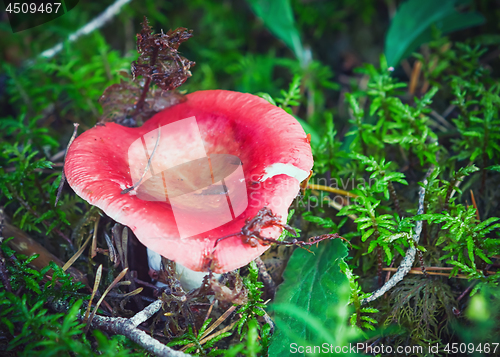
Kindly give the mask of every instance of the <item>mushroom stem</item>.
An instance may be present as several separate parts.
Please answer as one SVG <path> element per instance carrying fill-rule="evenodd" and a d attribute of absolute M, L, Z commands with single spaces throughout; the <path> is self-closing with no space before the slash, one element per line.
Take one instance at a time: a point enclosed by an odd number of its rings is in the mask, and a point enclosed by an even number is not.
<path fill-rule="evenodd" d="M 176 262 L 176 275 L 182 287 L 186 291 L 190 291 L 200 287 L 205 277 L 209 272 L 194 271 Z M 161 255 L 152 250 L 148 248 L 147 251 L 150 270 L 151 269 L 154 271 L 160 271 L 162 268 Z M 212 276 L 218 279 L 221 274 L 212 273 Z M 164 286 L 164 284 L 158 281 L 155 286 L 160 287 Z"/>

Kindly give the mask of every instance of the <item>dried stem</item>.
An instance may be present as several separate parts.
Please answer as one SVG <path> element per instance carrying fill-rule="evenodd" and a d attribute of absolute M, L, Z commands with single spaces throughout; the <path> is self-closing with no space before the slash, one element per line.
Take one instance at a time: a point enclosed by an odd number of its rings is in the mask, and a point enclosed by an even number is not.
<path fill-rule="evenodd" d="M 265 264 L 260 257 L 259 257 L 255 259 L 256 264 L 259 270 L 259 273 L 262 279 L 267 291 L 268 295 L 269 298 L 273 298 L 275 294 L 276 290 L 276 285 L 273 279 L 267 270 Z"/>
<path fill-rule="evenodd" d="M 51 58 L 63 49 L 63 44 L 68 42 L 69 43 L 73 42 L 83 35 L 88 34 L 101 27 L 105 24 L 111 19 L 118 14 L 124 5 L 128 4 L 132 0 L 117 0 L 100 14 L 91 21 L 70 35 L 68 38 L 49 49 L 41 53 L 38 57 L 45 58 Z"/>
<path fill-rule="evenodd" d="M 140 97 L 136 105 L 136 109 L 132 115 L 132 117 L 139 113 L 142 109 L 144 105 L 147 94 L 149 90 L 152 79 L 152 75 L 151 71 L 153 68 L 156 62 L 156 60 L 158 56 L 158 49 L 159 48 L 155 47 L 153 49 L 153 53 L 150 58 L 150 64 L 151 68 L 150 72 L 150 76 L 147 77 Z"/>
<path fill-rule="evenodd" d="M 151 82 L 151 77 L 148 77 L 145 82 L 143 89 L 141 93 L 141 97 L 140 97 L 136 106 L 136 108 L 132 116 L 133 117 L 138 114 L 143 107 L 148 93 Z"/>
<path fill-rule="evenodd" d="M 476 210 L 476 217 L 478 222 L 481 222 L 481 220 L 478 208 L 473 191 L 471 190 L 470 189 L 471 198 L 473 206 Z"/>
<path fill-rule="evenodd" d="M 55 202 L 54 207 L 57 207 L 57 204 L 60 198 L 61 192 L 62 194 L 62 189 L 66 180 L 64 169 L 63 165 L 61 180 L 58 188 Z M 74 123 L 74 130 L 66 149 L 66 151 L 64 157 L 64 163 L 66 160 L 67 153 L 72 143 L 76 137 L 79 124 L 78 123 Z"/>
<path fill-rule="evenodd" d="M 234 305 L 227 310 L 209 327 L 207 329 L 202 335 L 201 337 L 202 339 L 206 337 L 228 318 L 236 309 L 237 307 L 238 306 Z M 184 346 L 187 347 L 189 346 Z"/>
<path fill-rule="evenodd" d="M 400 217 L 403 217 L 403 213 L 400 207 L 399 200 L 396 193 L 395 189 L 391 181 L 390 183 L 389 181 L 388 185 L 390 196 L 394 203 L 396 210 L 396 211 Z"/>
<path fill-rule="evenodd" d="M 383 283 L 383 277 L 382 273 L 383 265 L 382 253 L 382 249 L 379 245 L 379 247 L 377 247 L 377 270 L 378 284 L 379 288 L 382 287 Z"/>
<path fill-rule="evenodd" d="M 307 187 L 309 189 L 313 189 L 339 194 L 348 197 L 349 197 L 355 198 L 359 196 L 347 191 L 330 187 L 322 185 L 314 184 L 308 184 Z"/>
<path fill-rule="evenodd" d="M 462 274 L 457 274 L 453 276 L 451 276 L 447 273 L 442 273 L 430 271 L 427 271 L 426 274 L 431 275 L 441 276 L 451 278 L 465 279 L 469 279 L 470 278 L 466 275 Z M 412 267 L 412 269 L 408 271 L 408 274 L 420 275 L 424 274 L 421 269 L 413 269 Z M 393 272 L 398 270 L 395 268 L 385 268 L 382 270 Z"/>
<path fill-rule="evenodd" d="M 263 313 L 262 317 L 266 323 L 270 326 L 270 335 L 273 335 L 275 330 L 275 323 L 263 308 L 259 307 L 258 309 Z M 264 304 L 268 304 L 267 303 L 269 300 L 264 303 Z"/>
<path fill-rule="evenodd" d="M 453 179 L 448 187 L 445 199 L 443 210 L 447 212 L 448 212 L 449 208 L 449 202 L 451 198 L 456 186 L 459 181 L 459 178 L 457 177 Z"/>
<path fill-rule="evenodd" d="M 104 300 L 106 296 L 111 290 L 126 274 L 129 268 L 125 268 L 114 280 L 106 289 L 100 298 L 95 307 L 91 315 L 90 314 L 89 320 L 90 324 L 88 325 L 87 326 L 86 331 L 90 327 L 98 309 L 100 305 Z M 93 290 L 97 290 L 97 286 L 95 285 Z M 97 284 L 98 286 L 98 281 Z"/>
<path fill-rule="evenodd" d="M 426 271 L 425 264 L 424 266 L 423 253 L 418 249 L 417 248 L 417 253 L 421 268 L 421 270 L 423 274 L 427 279 L 429 276 Z"/>
<path fill-rule="evenodd" d="M 457 297 L 457 302 L 458 302 L 465 297 L 466 294 L 469 293 L 476 284 L 476 282 L 473 282 L 472 284 L 467 287 L 459 297 Z"/>
<path fill-rule="evenodd" d="M 147 282 L 141 280 L 137 278 L 134 278 L 134 280 L 136 283 L 152 289 L 155 291 L 159 291 L 160 290 L 157 286 Z"/>

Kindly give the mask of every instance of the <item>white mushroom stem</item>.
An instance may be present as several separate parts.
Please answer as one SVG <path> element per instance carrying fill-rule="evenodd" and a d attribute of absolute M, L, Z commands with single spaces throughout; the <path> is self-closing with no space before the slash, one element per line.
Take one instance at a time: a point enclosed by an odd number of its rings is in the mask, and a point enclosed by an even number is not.
<path fill-rule="evenodd" d="M 208 272 L 193 271 L 178 263 L 176 263 L 176 275 L 182 286 L 185 291 L 189 291 L 196 288 L 199 288 L 201 285 L 205 276 L 208 275 Z M 161 271 L 161 255 L 148 248 L 147 248 L 149 268 L 155 271 Z M 157 282 L 156 286 L 160 287 L 164 286 L 164 284 Z M 220 274 L 213 273 L 213 277 L 219 278 Z"/>

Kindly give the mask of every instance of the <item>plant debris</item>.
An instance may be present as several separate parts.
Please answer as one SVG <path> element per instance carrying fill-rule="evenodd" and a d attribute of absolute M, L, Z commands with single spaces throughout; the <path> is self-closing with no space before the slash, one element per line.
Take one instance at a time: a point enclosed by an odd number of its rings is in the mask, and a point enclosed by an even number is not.
<path fill-rule="evenodd" d="M 178 53 L 178 47 L 192 36 L 192 31 L 185 28 L 178 28 L 164 33 L 154 34 L 152 28 L 145 16 L 141 31 L 137 36 L 137 48 L 139 55 L 138 60 L 133 62 L 131 67 L 132 76 L 122 72 L 121 83 L 112 85 L 106 89 L 99 101 L 103 109 L 103 114 L 98 123 L 114 122 L 126 126 L 137 126 L 155 114 L 171 106 L 183 101 L 183 96 L 174 90 L 184 83 L 191 75 L 190 68 L 196 64 Z M 150 88 L 153 83 L 160 88 Z"/>

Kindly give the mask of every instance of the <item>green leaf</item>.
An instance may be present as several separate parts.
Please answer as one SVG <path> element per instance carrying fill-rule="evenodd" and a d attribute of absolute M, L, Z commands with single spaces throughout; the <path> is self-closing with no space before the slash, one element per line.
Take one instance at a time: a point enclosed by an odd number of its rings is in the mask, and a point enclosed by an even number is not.
<path fill-rule="evenodd" d="M 378 309 L 369 307 L 365 307 L 367 308 L 361 308 L 360 311 L 366 313 L 378 313 L 379 311 Z"/>
<path fill-rule="evenodd" d="M 280 39 L 291 49 L 292 49 L 299 61 L 303 64 L 306 62 L 305 54 L 299 33 L 296 27 L 291 5 L 289 0 L 275 0 L 271 1 L 263 0 L 247 0 L 255 14 L 261 19 L 269 30 L 271 32 Z"/>
<path fill-rule="evenodd" d="M 254 94 L 266 100 L 270 103 L 276 106 L 277 106 L 276 102 L 275 101 L 270 94 L 263 92 L 259 92 Z"/>
<path fill-rule="evenodd" d="M 363 242 L 367 240 L 375 231 L 375 229 L 373 228 L 368 230 L 364 233 L 363 232 L 362 238 L 361 238 Z"/>
<path fill-rule="evenodd" d="M 341 345 L 349 335 L 344 324 L 348 316 L 347 305 L 350 296 L 348 279 L 340 270 L 339 264 L 347 254 L 347 250 L 342 240 L 332 240 L 311 248 L 312 254 L 303 249 L 296 249 L 290 259 L 283 276 L 284 281 L 278 290 L 274 302 L 269 308 L 275 312 L 274 317 L 277 327 L 270 346 L 269 356 L 280 356 L 289 355 L 291 343 L 314 345 L 316 340 L 319 344 L 326 342 Z"/>
<path fill-rule="evenodd" d="M 408 56 L 421 45 L 432 40 L 432 25 L 434 25 L 444 34 L 469 27 L 480 25 L 485 21 L 484 17 L 479 13 L 473 12 L 460 13 L 456 11 L 455 7 L 458 3 L 464 1 L 456 0 L 443 0 L 439 1 L 431 0 L 409 0 L 401 5 L 393 19 L 386 37 L 385 46 L 385 55 L 390 66 L 396 66 L 400 61 Z M 466 3 L 472 2 L 469 0 Z"/>
<path fill-rule="evenodd" d="M 486 169 L 495 171 L 500 172 L 500 165 L 491 165 L 493 166 L 486 167 Z"/>

